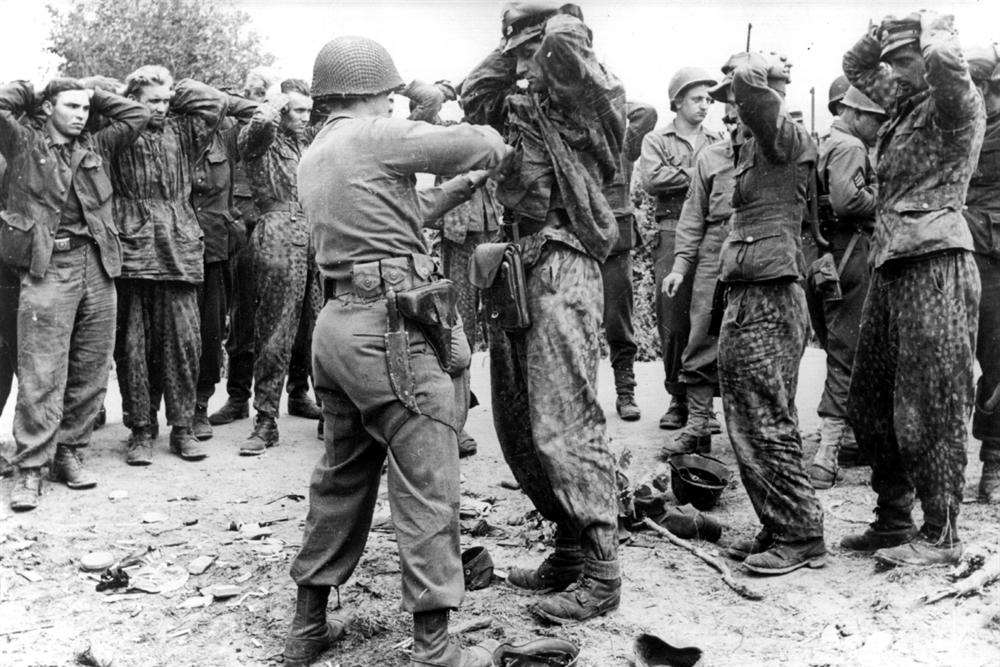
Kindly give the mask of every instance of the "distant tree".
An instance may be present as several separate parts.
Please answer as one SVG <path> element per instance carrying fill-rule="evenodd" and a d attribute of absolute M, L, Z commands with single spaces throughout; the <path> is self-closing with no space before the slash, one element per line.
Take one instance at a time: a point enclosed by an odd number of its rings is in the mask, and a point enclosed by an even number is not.
<path fill-rule="evenodd" d="M 49 50 L 64 60 L 61 70 L 63 76 L 79 77 L 100 74 L 122 79 L 130 72 L 145 64 L 163 64 L 177 77 L 192 77 L 214 86 L 239 85 L 246 72 L 255 67 L 273 64 L 274 56 L 262 51 L 258 35 L 246 29 L 250 17 L 226 0 L 72 0 L 68 8 L 47 5 L 53 24 Z"/>

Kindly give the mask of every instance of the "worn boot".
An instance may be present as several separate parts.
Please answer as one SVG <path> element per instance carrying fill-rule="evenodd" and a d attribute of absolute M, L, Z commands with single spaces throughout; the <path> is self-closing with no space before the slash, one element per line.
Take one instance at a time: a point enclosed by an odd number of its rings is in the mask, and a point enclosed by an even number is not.
<path fill-rule="evenodd" d="M 571 590 L 552 594 L 543 598 L 529 608 L 532 613 L 549 623 L 563 625 L 580 622 L 605 614 L 618 608 L 620 601 L 621 578 L 611 579 L 598 579 L 584 574 L 580 580 L 578 586 Z"/>
<path fill-rule="evenodd" d="M 146 466 L 152 463 L 153 440 L 149 427 L 139 427 L 133 429 L 127 444 L 126 461 L 127 465 L 140 466 Z"/>
<path fill-rule="evenodd" d="M 479 645 L 463 649 L 451 641 L 448 631 L 448 610 L 434 610 L 414 613 L 413 618 L 413 649 L 411 655 L 410 667 L 491 667 L 493 663 L 492 655 L 497 643 L 490 641 Z"/>
<path fill-rule="evenodd" d="M 249 417 L 249 409 L 248 402 L 234 399 L 230 396 L 226 403 L 218 410 L 210 415 L 208 418 L 210 424 L 215 426 L 228 424 L 234 421 L 247 418 Z"/>
<path fill-rule="evenodd" d="M 254 427 L 250 435 L 240 448 L 239 454 L 245 456 L 256 456 L 265 452 L 267 448 L 279 445 L 279 433 L 275 418 L 265 413 L 257 413 Z"/>
<path fill-rule="evenodd" d="M 936 565 L 958 563 L 963 551 L 963 546 L 954 529 L 933 528 L 926 524 L 910 541 L 898 545 L 877 550 L 874 555 L 877 560 L 884 565 L 893 566 L 905 565 L 922 567 Z"/>
<path fill-rule="evenodd" d="M 285 642 L 283 665 L 287 667 L 303 667 L 310 664 L 345 635 L 351 619 L 350 613 L 342 612 L 328 618 L 326 610 L 330 591 L 328 586 L 298 586 L 295 614 Z"/>
<path fill-rule="evenodd" d="M 638 421 L 641 417 L 641 412 L 635 401 L 634 394 L 623 392 L 618 394 L 616 402 L 616 410 L 620 418 L 624 421 Z"/>
<path fill-rule="evenodd" d="M 908 543 L 915 537 L 918 531 L 912 520 L 910 511 L 891 508 L 875 508 L 876 519 L 863 533 L 845 536 L 841 542 L 841 547 L 849 550 L 868 553 Z"/>
<path fill-rule="evenodd" d="M 987 461 L 983 462 L 982 472 L 978 487 L 978 499 L 980 503 L 995 504 L 1000 504 L 1000 460 L 995 461 Z"/>
<path fill-rule="evenodd" d="M 288 396 L 287 411 L 290 416 L 296 416 L 308 419 L 318 420 L 322 418 L 322 411 L 319 405 L 305 393 Z"/>
<path fill-rule="evenodd" d="M 823 537 L 810 540 L 791 543 L 774 543 L 765 551 L 748 555 L 743 562 L 746 569 L 751 572 L 763 575 L 777 575 L 789 573 L 802 567 L 819 568 L 826 564 L 827 553 Z"/>
<path fill-rule="evenodd" d="M 731 559 L 742 562 L 751 555 L 765 552 L 773 546 L 774 542 L 773 534 L 768 529 L 762 528 L 754 538 L 733 541 L 723 552 Z"/>
<path fill-rule="evenodd" d="M 583 569 L 583 561 L 582 552 L 578 550 L 564 550 L 556 548 L 540 565 L 537 569 L 527 569 L 514 567 L 509 570 L 507 579 L 508 583 L 516 587 L 534 592 L 543 593 L 563 591 L 579 579 Z"/>
<path fill-rule="evenodd" d="M 211 439 L 213 432 L 207 413 L 207 403 L 198 403 L 196 406 L 193 420 L 192 429 L 195 438 L 200 441 Z"/>
<path fill-rule="evenodd" d="M 838 461 L 839 467 L 845 469 L 866 466 L 870 466 L 870 461 L 866 454 L 862 453 L 856 439 L 853 429 L 848 422 L 846 423 L 840 448 L 838 454 Z"/>
<path fill-rule="evenodd" d="M 77 451 L 76 447 L 64 444 L 59 444 L 50 470 L 50 477 L 53 481 L 65 483 L 70 489 L 87 489 L 95 487 L 97 483 L 93 477 L 89 476 L 83 466 L 83 462 Z"/>
<path fill-rule="evenodd" d="M 460 433 L 458 438 L 459 458 L 467 458 L 475 455 L 478 450 L 478 445 L 476 440 L 463 429 Z"/>
<path fill-rule="evenodd" d="M 11 492 L 10 503 L 10 508 L 15 511 L 28 511 L 36 508 L 41 494 L 42 482 L 41 469 L 36 467 L 30 468 L 20 468 L 15 471 L 14 484 Z"/>
<path fill-rule="evenodd" d="M 820 442 L 809 471 L 810 480 L 814 489 L 830 489 L 836 482 L 839 469 L 838 461 L 840 450 L 845 440 L 845 433 L 850 428 L 843 418 L 823 417 L 820 428 Z"/>
<path fill-rule="evenodd" d="M 665 457 L 678 453 L 693 453 L 708 454 L 711 449 L 711 433 L 710 420 L 714 416 L 712 412 L 713 390 L 710 385 L 688 385 L 686 393 L 686 403 L 688 415 L 686 424 L 672 446 L 668 447 L 664 453 Z"/>
<path fill-rule="evenodd" d="M 676 430 L 681 428 L 687 423 L 688 417 L 688 410 L 687 401 L 685 396 L 672 396 L 670 404 L 666 412 L 661 418 L 659 422 L 659 428 L 667 430 Z"/>
<path fill-rule="evenodd" d="M 169 443 L 170 451 L 184 460 L 189 461 L 198 461 L 206 458 L 207 454 L 203 447 L 195 437 L 190 427 L 182 426 L 173 426 L 171 431 Z"/>

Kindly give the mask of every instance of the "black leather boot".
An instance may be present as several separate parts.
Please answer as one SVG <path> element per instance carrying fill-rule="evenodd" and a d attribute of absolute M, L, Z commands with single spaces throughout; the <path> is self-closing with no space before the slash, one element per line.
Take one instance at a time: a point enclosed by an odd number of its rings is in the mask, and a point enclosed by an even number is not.
<path fill-rule="evenodd" d="M 491 667 L 493 663 L 492 654 L 495 646 L 479 645 L 463 649 L 451 641 L 448 631 L 448 610 L 433 610 L 435 611 L 418 612 L 413 615 L 414 622 L 413 631 L 413 646 L 410 667 Z"/>
<path fill-rule="evenodd" d="M 289 667 L 303 667 L 310 664 L 346 634 L 347 627 L 350 621 L 350 615 L 345 612 L 334 614 L 328 619 L 326 609 L 331 587 L 321 586 L 298 586 L 295 615 L 285 641 L 284 656 L 284 666 Z"/>

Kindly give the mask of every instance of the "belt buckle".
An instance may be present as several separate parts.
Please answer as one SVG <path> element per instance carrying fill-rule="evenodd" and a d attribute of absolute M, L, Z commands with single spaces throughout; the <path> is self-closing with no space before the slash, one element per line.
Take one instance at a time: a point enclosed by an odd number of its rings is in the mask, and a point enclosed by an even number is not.
<path fill-rule="evenodd" d="M 71 238 L 56 238 L 54 241 L 54 247 L 56 251 L 62 252 L 66 252 L 71 250 Z"/>

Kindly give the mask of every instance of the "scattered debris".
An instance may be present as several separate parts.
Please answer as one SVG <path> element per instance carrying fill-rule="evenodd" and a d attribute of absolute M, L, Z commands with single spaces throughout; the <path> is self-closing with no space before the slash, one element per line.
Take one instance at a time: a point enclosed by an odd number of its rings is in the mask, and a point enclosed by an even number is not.
<path fill-rule="evenodd" d="M 692 667 L 702 658 L 702 650 L 696 647 L 676 647 L 654 635 L 643 633 L 636 637 L 633 646 L 634 662 L 637 667 L 657 667 L 661 666 L 680 667 Z"/>
<path fill-rule="evenodd" d="M 159 594 L 168 593 L 179 589 L 185 585 L 190 575 L 184 567 L 177 565 L 168 565 L 164 563 L 153 565 L 147 565 L 141 568 L 130 577 L 130 589 L 150 593 Z"/>
<path fill-rule="evenodd" d="M 122 500 L 128 497 L 129 495 L 128 491 L 121 489 L 111 490 L 107 496 L 109 500 L 113 501 L 117 501 Z"/>
<path fill-rule="evenodd" d="M 115 567 L 107 570 L 102 573 L 99 582 L 96 587 L 96 592 L 102 592 L 108 590 L 114 590 L 128 587 L 130 579 L 128 573 L 123 570 L 119 567 Z"/>
<path fill-rule="evenodd" d="M 231 598 L 240 594 L 242 590 L 239 586 L 231 584 L 223 584 L 216 584 L 200 589 L 203 596 L 210 596 L 214 599 L 218 600 Z"/>
<path fill-rule="evenodd" d="M 281 500 L 286 499 L 291 500 L 297 502 L 304 500 L 305 496 L 301 494 L 293 493 L 284 494 L 266 502 L 265 504 L 272 504 Z"/>
<path fill-rule="evenodd" d="M 491 627 L 494 621 L 492 616 L 474 618 L 459 624 L 450 629 L 451 636 L 455 636 L 474 631 L 487 629 Z M 412 645 L 413 639 L 410 637 L 392 646 L 393 650 L 403 650 L 407 649 Z"/>
<path fill-rule="evenodd" d="M 157 523 L 162 522 L 167 520 L 167 515 L 160 512 L 154 512 L 147 512 L 141 516 L 141 522 L 146 524 Z"/>
<path fill-rule="evenodd" d="M 101 572 L 109 568 L 117 561 L 112 553 L 105 551 L 95 551 L 83 555 L 80 559 L 79 565 L 81 570 L 88 572 Z"/>
<path fill-rule="evenodd" d="M 516 481 L 507 479 L 500 480 L 500 487 L 511 490 L 520 490 L 521 486 Z"/>
<path fill-rule="evenodd" d="M 88 642 L 85 648 L 77 653 L 75 657 L 77 664 L 93 667 L 112 667 L 114 664 L 114 657 L 109 651 L 101 647 L 94 647 L 93 643 Z"/>
<path fill-rule="evenodd" d="M 981 593 L 983 588 L 1000 579 L 1000 554 L 993 554 L 988 557 L 980 558 L 978 554 L 973 554 L 968 563 L 978 562 L 978 565 L 961 565 L 957 571 L 963 573 L 965 577 L 957 581 L 947 588 L 920 596 L 913 604 L 912 607 L 933 603 L 948 597 L 962 597 Z"/>
<path fill-rule="evenodd" d="M 178 496 L 172 497 L 167 499 L 167 502 L 186 501 L 192 502 L 201 500 L 201 497 L 197 495 L 186 495 L 182 496 Z"/>
<path fill-rule="evenodd" d="M 201 608 L 210 605 L 214 599 L 210 594 L 186 599 L 177 605 L 177 609 L 190 609 Z"/>
<path fill-rule="evenodd" d="M 182 521 L 182 525 L 186 527 L 187 526 L 192 526 L 198 524 L 199 519 L 195 518 L 189 518 L 191 519 L 186 519 Z"/>
<path fill-rule="evenodd" d="M 459 512 L 460 519 L 474 519 L 489 514 L 493 507 L 493 505 L 487 502 L 479 500 L 467 500 L 461 504 Z"/>
<path fill-rule="evenodd" d="M 188 564 L 187 571 L 192 575 L 201 575 L 211 566 L 216 559 L 216 556 L 212 555 L 204 555 L 196 558 Z"/>
<path fill-rule="evenodd" d="M 43 580 L 43 577 L 39 574 L 33 571 L 27 570 L 18 570 L 16 573 L 28 581 L 32 583 L 37 583 Z"/>

